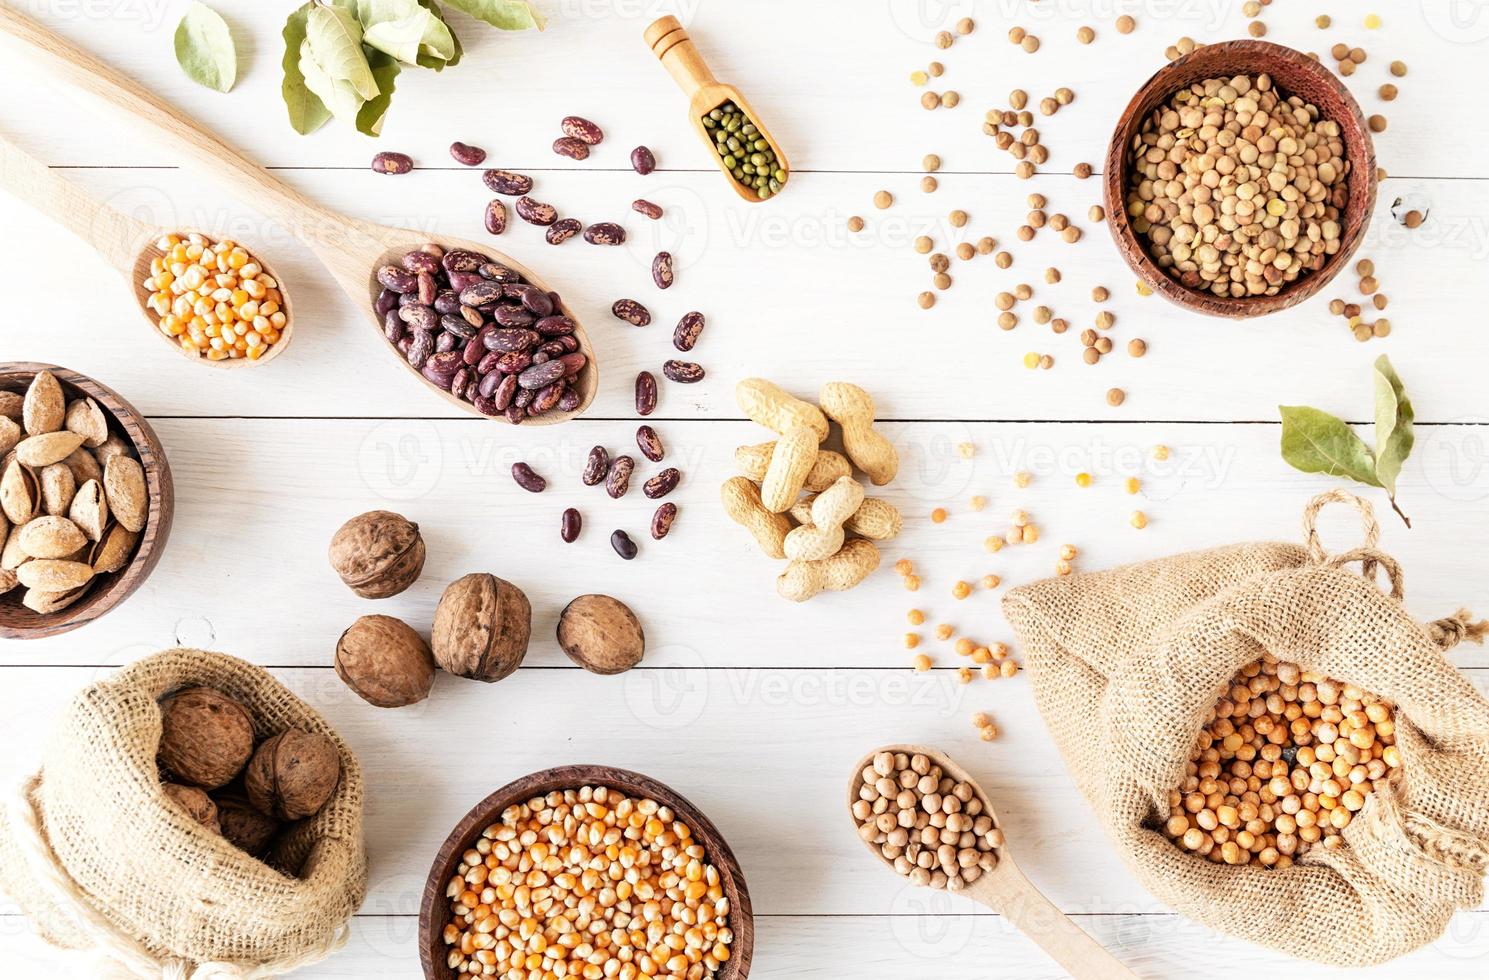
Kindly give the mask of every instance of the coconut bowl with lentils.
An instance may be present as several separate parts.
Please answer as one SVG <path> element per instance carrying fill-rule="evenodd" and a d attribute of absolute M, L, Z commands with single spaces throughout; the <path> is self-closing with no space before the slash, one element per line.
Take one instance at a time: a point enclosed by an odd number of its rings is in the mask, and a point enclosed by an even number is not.
<path fill-rule="evenodd" d="M 1294 306 L 1320 291 L 1347 262 L 1362 240 L 1375 204 L 1377 173 L 1373 144 L 1363 114 L 1341 82 L 1323 64 L 1301 52 L 1265 41 L 1233 41 L 1204 46 L 1164 67 L 1142 86 L 1119 120 L 1107 154 L 1104 189 L 1110 229 L 1123 256 L 1143 283 L 1177 305 L 1210 315 L 1233 318 L 1261 316 Z"/>

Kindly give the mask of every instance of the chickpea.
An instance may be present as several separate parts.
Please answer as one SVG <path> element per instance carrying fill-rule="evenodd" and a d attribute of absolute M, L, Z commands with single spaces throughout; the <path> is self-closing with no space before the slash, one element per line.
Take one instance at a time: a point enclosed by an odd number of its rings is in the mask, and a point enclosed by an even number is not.
<path fill-rule="evenodd" d="M 939 624 L 934 631 L 937 638 L 944 641 L 950 638 L 954 632 L 954 628 L 948 624 Z"/>
<path fill-rule="evenodd" d="M 959 600 L 966 599 L 971 593 L 972 589 L 970 584 L 963 580 L 959 580 L 953 585 L 952 592 L 953 597 Z"/>
<path fill-rule="evenodd" d="M 907 620 L 910 625 L 917 626 L 924 624 L 925 618 L 923 611 L 916 609 L 911 609 L 907 614 Z"/>
<path fill-rule="evenodd" d="M 910 632 L 905 634 L 904 639 L 904 644 L 907 649 L 913 649 L 919 646 L 921 639 L 920 635 L 916 633 Z"/>
<path fill-rule="evenodd" d="M 1005 543 L 1004 538 L 995 535 L 985 538 L 984 543 L 984 549 L 991 553 L 995 553 L 1001 550 Z"/>
<path fill-rule="evenodd" d="M 939 524 L 944 522 L 948 519 L 948 514 L 945 508 L 938 507 L 932 510 L 930 517 L 933 523 Z"/>

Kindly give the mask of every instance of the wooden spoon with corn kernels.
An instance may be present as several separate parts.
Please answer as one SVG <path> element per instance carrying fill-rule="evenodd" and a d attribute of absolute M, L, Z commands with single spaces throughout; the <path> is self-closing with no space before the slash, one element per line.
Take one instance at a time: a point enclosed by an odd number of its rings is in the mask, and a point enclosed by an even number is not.
<path fill-rule="evenodd" d="M 16 40 L 47 69 L 148 126 L 206 177 L 221 182 L 290 231 L 317 256 L 343 291 L 359 306 L 391 354 L 423 384 L 466 412 L 486 417 L 474 405 L 437 386 L 415 369 L 383 334 L 383 323 L 373 306 L 382 290 L 376 273 L 430 242 L 427 234 L 351 218 L 308 199 L 268 173 L 192 119 L 172 107 L 129 78 L 62 39 L 30 19 L 0 3 L 0 36 Z M 579 402 L 569 411 L 552 410 L 524 421 L 527 425 L 555 424 L 580 415 L 594 399 L 598 384 L 598 367 L 587 334 L 571 308 L 561 302 L 554 309 L 574 322 L 574 335 L 586 360 L 571 383 Z M 462 250 L 485 256 L 513 271 L 541 291 L 552 292 L 548 286 L 521 263 L 481 243 L 441 236 L 438 244 L 447 251 Z"/>
<path fill-rule="evenodd" d="M 996 848 L 996 864 L 956 892 L 1004 916 L 1078 980 L 1137 980 L 1135 975 L 1062 912 L 1029 882 L 1007 853 L 1006 842 Z M 866 772 L 872 772 L 877 758 L 884 754 L 924 757 L 948 778 L 967 785 L 981 805 L 981 812 L 992 819 L 995 830 L 1002 826 L 988 796 L 966 771 L 939 751 L 926 745 L 887 745 L 867 754 L 854 768 L 848 791 L 848 808 L 860 801 Z M 859 834 L 874 857 L 894 871 L 893 862 L 883 855 L 880 844 Z"/>

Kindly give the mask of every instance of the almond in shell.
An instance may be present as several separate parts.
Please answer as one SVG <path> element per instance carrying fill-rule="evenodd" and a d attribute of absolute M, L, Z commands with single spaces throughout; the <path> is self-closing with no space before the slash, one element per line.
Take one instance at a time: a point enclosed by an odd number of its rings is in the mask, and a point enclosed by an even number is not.
<path fill-rule="evenodd" d="M 96 480 L 89 480 L 80 487 L 74 496 L 68 511 L 68 518 L 80 528 L 90 541 L 98 542 L 102 540 L 104 532 L 108 525 L 108 505 L 100 483 Z"/>
<path fill-rule="evenodd" d="M 21 547 L 20 528 L 18 527 L 13 529 L 6 539 L 3 549 L 0 549 L 0 569 L 13 570 L 31 559 Z"/>
<path fill-rule="evenodd" d="M 87 584 L 94 575 L 93 568 L 86 563 L 59 559 L 36 559 L 22 564 L 16 571 L 19 582 L 28 588 L 49 592 L 64 592 L 73 590 Z"/>
<path fill-rule="evenodd" d="M 86 585 L 67 591 L 55 592 L 29 588 L 21 600 L 23 605 L 34 612 L 45 615 L 57 612 L 68 607 L 87 591 Z"/>
<path fill-rule="evenodd" d="M 8 417 L 0 416 L 0 455 L 9 453 L 22 440 L 23 432 L 19 424 Z"/>
<path fill-rule="evenodd" d="M 55 432 L 63 427 L 65 416 L 65 402 L 61 387 L 57 380 L 50 372 L 43 371 L 35 375 L 23 400 L 22 412 L 23 424 L 27 434 L 33 436 Z"/>
<path fill-rule="evenodd" d="M 92 451 L 84 447 L 80 447 L 67 457 L 63 462 L 72 472 L 77 485 L 81 486 L 90 480 L 98 481 L 101 485 L 103 475 L 102 466 Z"/>
<path fill-rule="evenodd" d="M 108 459 L 120 455 L 133 457 L 134 453 L 131 444 L 114 432 L 110 432 L 104 442 L 93 450 L 93 454 L 100 468 L 106 466 Z"/>
<path fill-rule="evenodd" d="M 110 525 L 91 551 L 92 567 L 95 574 L 114 573 L 126 565 L 138 539 L 138 533 L 131 531 L 116 522 Z"/>
<path fill-rule="evenodd" d="M 19 393 L 6 390 L 0 392 L 0 417 L 8 418 L 19 423 L 23 418 L 23 409 L 24 397 Z"/>
<path fill-rule="evenodd" d="M 62 461 L 82 445 L 84 436 L 68 431 L 53 431 L 42 434 L 30 436 L 18 444 L 15 450 L 17 460 L 26 465 L 37 469 Z"/>
<path fill-rule="evenodd" d="M 66 409 L 64 425 L 67 430 L 80 434 L 84 437 L 84 445 L 90 448 L 97 448 L 107 440 L 109 433 L 107 418 L 102 410 L 92 398 L 82 398 L 71 402 Z"/>
<path fill-rule="evenodd" d="M 105 464 L 103 486 L 110 511 L 118 522 L 130 531 L 137 533 L 143 529 L 148 507 L 143 469 L 137 460 L 125 455 L 112 455 Z"/>
<path fill-rule="evenodd" d="M 87 546 L 87 539 L 82 530 L 66 517 L 52 516 L 41 516 L 28 523 L 17 532 L 21 549 L 35 559 L 58 559 L 67 558 Z"/>
<path fill-rule="evenodd" d="M 0 569 L 0 595 L 4 595 L 18 586 L 18 578 L 13 570 L 5 569 Z"/>
<path fill-rule="evenodd" d="M 40 490 L 35 474 L 12 454 L 0 475 L 0 508 L 11 523 L 18 526 L 28 522 L 40 511 Z"/>
<path fill-rule="evenodd" d="M 39 478 L 42 506 L 46 514 L 55 516 L 66 515 L 75 497 L 77 484 L 73 472 L 63 463 L 54 463 L 42 469 Z"/>

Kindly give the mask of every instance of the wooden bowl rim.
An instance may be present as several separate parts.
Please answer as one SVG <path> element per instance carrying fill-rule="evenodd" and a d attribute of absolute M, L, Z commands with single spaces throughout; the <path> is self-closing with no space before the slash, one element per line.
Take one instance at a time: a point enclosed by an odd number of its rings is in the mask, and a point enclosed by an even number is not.
<path fill-rule="evenodd" d="M 1108 228 L 1120 254 L 1140 280 L 1164 298 L 1181 307 L 1209 315 L 1237 319 L 1263 316 L 1290 308 L 1316 295 L 1334 279 L 1362 244 L 1375 210 L 1378 183 L 1376 157 L 1372 137 L 1360 106 L 1343 82 L 1319 61 L 1298 50 L 1269 41 L 1254 39 L 1239 39 L 1204 45 L 1163 66 L 1142 83 L 1120 116 L 1109 144 L 1105 164 L 1104 193 Z M 1336 93 L 1349 119 L 1330 117 L 1340 124 L 1348 161 L 1352 161 L 1350 202 L 1346 205 L 1340 250 L 1318 272 L 1310 273 L 1275 296 L 1232 298 L 1190 289 L 1157 266 L 1133 229 L 1126 211 L 1127 147 L 1159 100 L 1181 87 L 1171 80 L 1193 64 L 1215 62 L 1214 75 L 1227 73 L 1227 64 L 1264 57 L 1272 66 L 1258 69 L 1272 76 L 1280 90 L 1289 91 L 1272 68 L 1280 66 L 1285 73 L 1305 72 Z M 1364 182 L 1365 198 L 1357 219 L 1350 220 L 1358 197 L 1355 181 Z"/>
<path fill-rule="evenodd" d="M 435 243 L 448 251 L 458 249 L 475 252 L 515 271 L 522 276 L 525 283 L 560 297 L 555 311 L 570 318 L 575 324 L 575 336 L 588 360 L 577 377 L 581 392 L 581 403 L 570 412 L 549 411 L 540 416 L 525 418 L 518 424 L 525 428 L 561 424 L 581 416 L 592 404 L 599 388 L 599 363 L 587 328 L 563 296 L 527 266 L 504 252 L 471 240 L 433 234 L 424 236 L 409 229 L 380 229 L 383 251 L 370 267 L 367 274 L 369 298 L 366 312 L 384 347 L 404 369 L 416 377 L 420 384 L 476 418 L 512 425 L 503 415 L 489 416 L 482 413 L 470 402 L 457 398 L 449 391 L 438 387 L 410 365 L 394 343 L 389 341 L 375 309 L 377 299 L 384 287 L 377 281 L 377 272 L 395 253 L 416 250 L 421 244 Z"/>
<path fill-rule="evenodd" d="M 633 796 L 648 797 L 668 806 L 705 842 L 708 862 L 718 869 L 730 904 L 729 924 L 734 933 L 730 958 L 716 980 L 744 980 L 749 976 L 753 954 L 753 911 L 743 871 L 727 841 L 708 817 L 685 797 L 658 780 L 632 770 L 597 764 L 574 764 L 540 770 L 511 781 L 473 806 L 452 830 L 436 853 L 421 899 L 418 939 L 421 963 L 425 980 L 452 980 L 454 975 L 445 964 L 445 887 L 462 855 L 486 827 L 496 822 L 507 807 L 556 790 L 577 789 L 583 786 L 601 786 Z"/>
<path fill-rule="evenodd" d="M 33 639 L 67 633 L 103 616 L 129 598 L 151 574 L 161 558 L 171 530 L 174 508 L 174 484 L 169 462 L 160 439 L 142 413 L 110 387 L 86 375 L 61 366 L 39 362 L 0 362 L 0 389 L 10 390 L 13 379 L 24 374 L 28 378 L 47 370 L 61 382 L 93 398 L 133 444 L 146 477 L 148 506 L 147 523 L 128 566 L 119 572 L 112 573 L 102 589 L 82 597 L 73 605 L 43 617 L 19 605 L 20 586 L 0 599 L 0 639 Z M 13 625 L 7 619 L 18 612 L 34 621 L 25 625 Z"/>

